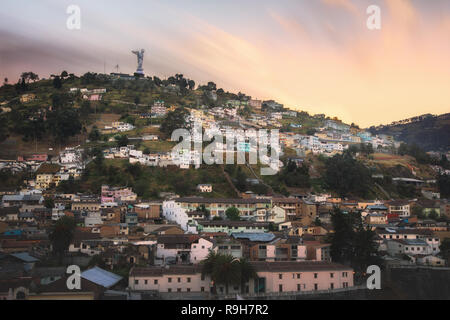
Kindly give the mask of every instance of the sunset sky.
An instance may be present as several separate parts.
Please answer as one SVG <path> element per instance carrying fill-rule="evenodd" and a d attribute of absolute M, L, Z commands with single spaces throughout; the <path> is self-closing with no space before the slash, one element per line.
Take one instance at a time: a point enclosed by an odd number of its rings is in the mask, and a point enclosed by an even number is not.
<path fill-rule="evenodd" d="M 273 99 L 291 108 L 338 117 L 348 123 L 354 122 L 364 127 L 386 123 L 426 113 L 440 114 L 450 112 L 450 1 L 446 0 L 256 0 L 168 0 L 162 1 L 140 0 L 21 0 L 7 1 L 3 0 L 0 7 L 0 79 L 8 77 L 10 82 L 16 82 L 21 72 L 32 71 L 45 78 L 64 70 L 80 75 L 88 71 L 103 72 L 105 62 L 107 73 L 115 71 L 114 66 L 118 64 L 122 73 L 133 73 L 136 68 L 136 58 L 130 50 L 141 48 L 146 50 L 144 69 L 147 75 L 168 76 L 181 73 L 201 84 L 211 81 L 228 91 L 236 92 L 241 91 L 258 99 Z M 366 8 L 373 4 L 381 7 L 382 29 L 378 31 L 368 30 Z M 73 3 L 81 8 L 81 30 L 68 30 L 66 8 Z"/>

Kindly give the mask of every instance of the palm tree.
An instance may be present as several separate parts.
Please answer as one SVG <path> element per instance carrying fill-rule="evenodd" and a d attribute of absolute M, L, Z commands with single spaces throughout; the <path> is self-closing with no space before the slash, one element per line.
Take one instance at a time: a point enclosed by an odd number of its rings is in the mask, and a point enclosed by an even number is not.
<path fill-rule="evenodd" d="M 202 273 L 203 276 L 207 275 L 210 276 L 213 284 L 214 292 L 217 292 L 216 287 L 218 285 L 225 285 L 227 295 L 229 291 L 229 285 L 240 285 L 241 292 L 244 293 L 245 284 L 252 279 L 257 278 L 257 274 L 254 268 L 246 258 L 240 259 L 236 258 L 231 255 L 226 255 L 210 252 L 206 259 L 202 262 L 203 266 Z"/>
<path fill-rule="evenodd" d="M 241 281 L 240 265 L 238 260 L 231 255 L 220 255 L 216 261 L 216 262 L 213 274 L 213 280 L 215 283 L 225 285 L 227 295 L 229 292 L 229 285 L 240 285 Z"/>
<path fill-rule="evenodd" d="M 202 261 L 203 266 L 202 271 L 202 276 L 209 276 L 212 278 L 218 256 L 219 255 L 215 252 L 211 251 L 208 255 L 206 259 Z M 216 292 L 216 283 L 213 279 L 213 290 L 215 294 Z"/>
<path fill-rule="evenodd" d="M 243 258 L 239 260 L 240 274 L 242 275 L 240 276 L 241 280 L 241 293 L 245 294 L 244 290 L 245 284 L 252 279 L 254 279 L 258 278 L 257 272 L 253 266 L 247 259 Z"/>
<path fill-rule="evenodd" d="M 241 280 L 240 265 L 237 259 L 236 259 L 231 255 L 224 255 L 213 252 L 211 252 L 208 256 L 203 262 L 203 267 L 202 274 L 210 276 L 213 284 L 214 292 L 217 292 L 216 287 L 218 285 L 225 285 L 227 295 L 229 291 L 229 285 L 239 285 Z"/>

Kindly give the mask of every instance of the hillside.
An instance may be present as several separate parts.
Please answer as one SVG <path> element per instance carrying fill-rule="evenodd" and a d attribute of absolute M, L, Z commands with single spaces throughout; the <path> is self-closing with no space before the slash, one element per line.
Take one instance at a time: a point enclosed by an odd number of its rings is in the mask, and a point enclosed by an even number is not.
<path fill-rule="evenodd" d="M 80 77 L 68 76 L 59 83 L 49 80 L 38 80 L 0 87 L 0 103 L 2 110 L 0 117 L 0 159 L 11 160 L 34 153 L 44 153 L 54 156 L 66 147 L 82 146 L 87 156 L 93 156 L 96 151 L 133 144 L 138 150 L 149 153 L 169 152 L 175 144 L 167 139 L 168 135 L 161 124 L 167 123 L 169 117 L 151 118 L 141 117 L 149 112 L 153 102 L 163 100 L 175 114 L 184 108 L 197 109 L 208 114 L 218 107 L 225 109 L 234 109 L 243 123 L 250 124 L 252 116 L 262 118 L 263 126 L 258 121 L 258 126 L 268 129 L 277 128 L 282 132 L 312 135 L 330 118 L 323 114 L 310 115 L 306 112 L 292 112 L 273 101 L 264 101 L 258 109 L 245 103 L 252 98 L 240 92 L 235 94 L 216 87 L 216 83 L 196 86 L 195 82 L 178 74 L 165 80 L 154 77 L 143 78 L 135 81 L 114 80 L 104 75 L 87 73 Z M 414 188 L 401 188 L 392 183 L 392 178 L 402 177 L 406 178 L 433 179 L 435 174 L 430 168 L 428 162 L 418 162 L 415 155 L 407 152 L 403 155 L 384 153 L 367 154 L 353 150 L 352 157 L 326 156 L 314 154 L 303 155 L 304 165 L 298 166 L 287 162 L 287 158 L 299 156 L 293 145 L 284 147 L 284 154 L 281 158 L 285 165 L 276 176 L 259 176 L 261 165 L 214 166 L 185 171 L 173 168 L 139 168 L 121 160 L 106 160 L 103 168 L 90 164 L 78 184 L 62 186 L 68 191 L 79 188 L 86 191 L 96 192 L 102 184 L 133 186 L 140 197 L 153 198 L 163 191 L 187 195 L 194 194 L 197 184 L 212 183 L 214 192 L 210 196 L 224 197 L 235 196 L 239 192 L 251 191 L 258 194 L 296 194 L 329 192 L 338 196 L 365 198 L 412 198 L 420 196 Z M 383 127 L 370 128 L 402 139 L 403 129 L 427 125 L 424 136 L 437 135 L 432 123 L 439 123 L 439 128 L 444 131 L 434 142 L 445 141 L 448 148 L 449 114 L 440 117 L 424 116 Z M 133 129 L 124 133 L 100 133 L 99 130 L 115 121 L 121 121 L 134 125 Z M 101 100 L 88 101 L 74 88 L 104 89 Z M 214 121 L 226 126 L 239 127 L 239 123 L 229 120 L 227 116 L 214 113 Z M 139 138 L 144 135 L 154 135 L 158 137 L 156 141 L 145 141 Z M 373 175 L 383 176 L 383 181 L 375 181 Z M 278 114 L 278 120 L 271 119 L 271 114 Z M 351 129 L 358 129 L 352 123 Z M 352 149 L 358 148 L 355 142 Z M 396 129 L 396 134 L 389 131 Z M 28 95 L 33 98 L 25 100 Z"/>
<path fill-rule="evenodd" d="M 446 152 L 450 150 L 450 113 L 440 115 L 425 115 L 393 123 L 389 125 L 378 126 L 369 128 L 369 131 L 373 134 L 381 134 L 392 135 L 396 140 L 405 142 L 409 144 L 416 144 L 426 151 L 439 151 Z"/>

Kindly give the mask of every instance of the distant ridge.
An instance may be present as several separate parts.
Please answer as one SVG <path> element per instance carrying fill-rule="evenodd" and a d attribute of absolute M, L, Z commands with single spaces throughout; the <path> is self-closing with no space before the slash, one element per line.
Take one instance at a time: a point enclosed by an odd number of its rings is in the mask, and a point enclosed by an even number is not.
<path fill-rule="evenodd" d="M 402 141 L 409 144 L 416 144 L 426 151 L 435 151 L 448 152 L 450 149 L 450 113 L 439 115 L 426 114 L 399 121 L 394 122 L 388 125 L 373 126 L 368 129 L 373 134 L 385 134 L 394 136 L 396 140 Z"/>

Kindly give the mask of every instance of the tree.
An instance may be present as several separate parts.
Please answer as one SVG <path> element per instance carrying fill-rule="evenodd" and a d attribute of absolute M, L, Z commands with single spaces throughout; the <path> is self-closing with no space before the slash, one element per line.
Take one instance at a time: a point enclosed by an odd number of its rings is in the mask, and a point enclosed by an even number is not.
<path fill-rule="evenodd" d="M 87 118 L 90 113 L 91 115 L 92 111 L 91 102 L 87 100 L 86 100 L 82 102 L 80 109 L 80 113 L 83 118 Z"/>
<path fill-rule="evenodd" d="M 415 205 L 414 207 L 413 205 L 412 211 L 412 215 L 415 216 L 416 216 L 421 219 L 424 218 L 423 209 L 421 206 L 417 205 Z"/>
<path fill-rule="evenodd" d="M 195 81 L 193 80 L 189 80 L 188 83 L 189 90 L 194 90 L 195 86 Z"/>
<path fill-rule="evenodd" d="M 96 126 L 94 126 L 90 133 L 88 137 L 90 141 L 95 141 L 93 142 L 100 140 L 101 136 L 101 135 L 99 131 Z"/>
<path fill-rule="evenodd" d="M 236 178 L 237 182 L 236 183 L 236 187 L 239 191 L 243 192 L 247 191 L 247 177 L 246 175 L 241 168 L 242 167 L 238 167 Z"/>
<path fill-rule="evenodd" d="M 236 207 L 231 207 L 227 209 L 225 213 L 227 218 L 228 219 L 232 221 L 238 221 L 240 220 L 240 216 L 239 211 Z"/>
<path fill-rule="evenodd" d="M 346 152 L 342 155 L 336 155 L 333 157 L 326 160 L 326 167 L 324 179 L 327 187 L 331 190 L 336 191 L 342 198 L 352 194 L 364 197 L 367 195 L 371 185 L 371 177 L 370 170 L 360 162 L 354 159 L 350 153 Z"/>
<path fill-rule="evenodd" d="M 55 76 L 53 80 L 53 84 L 54 88 L 59 89 L 63 88 L 62 87 L 62 82 L 60 76 Z"/>
<path fill-rule="evenodd" d="M 442 198 L 449 198 L 450 196 L 450 175 L 444 174 L 440 174 L 438 177 L 437 182 L 441 197 Z"/>
<path fill-rule="evenodd" d="M 348 263 L 352 260 L 353 252 L 352 247 L 354 230 L 353 229 L 353 219 L 352 215 L 342 213 L 342 211 L 336 207 L 332 213 L 331 218 L 334 232 L 331 236 L 331 244 L 330 253 L 333 261 L 343 263 Z"/>
<path fill-rule="evenodd" d="M 309 129 L 308 129 L 306 133 L 308 134 L 306 135 L 313 136 L 317 131 L 318 130 L 311 128 Z"/>
<path fill-rule="evenodd" d="M 208 90 L 213 91 L 215 91 L 217 88 L 216 84 L 213 82 L 208 82 L 207 86 Z"/>
<path fill-rule="evenodd" d="M 244 289 L 245 288 L 245 284 L 251 280 L 251 279 L 255 279 L 258 278 L 257 273 L 252 264 L 245 258 L 241 258 L 239 261 L 239 266 L 241 277 L 240 275 L 241 281 L 241 293 L 246 293 Z"/>
<path fill-rule="evenodd" d="M 308 165 L 304 164 L 299 166 L 293 161 L 289 161 L 282 171 L 278 176 L 279 176 L 280 183 L 285 183 L 287 187 L 306 188 L 310 188 L 310 180 L 309 169 Z"/>
<path fill-rule="evenodd" d="M 67 71 L 63 71 L 60 76 L 62 80 L 63 79 L 64 79 L 68 77 L 69 76 Z"/>
<path fill-rule="evenodd" d="M 54 254 L 58 255 L 61 261 L 64 254 L 68 248 L 73 239 L 76 226 L 75 220 L 70 217 L 64 216 L 58 220 L 52 228 L 49 234 L 49 240 L 51 241 Z"/>
<path fill-rule="evenodd" d="M 448 261 L 450 258 L 450 238 L 446 238 L 441 242 L 440 249 L 440 255 L 445 259 Z"/>
<path fill-rule="evenodd" d="M 217 285 L 224 285 L 226 290 L 227 295 L 229 291 L 229 285 L 241 285 L 241 279 L 240 264 L 238 260 L 231 255 L 224 255 L 211 252 L 203 263 L 202 274 L 210 276 L 213 283 L 214 291 L 216 292 Z"/>
<path fill-rule="evenodd" d="M 314 224 L 317 226 L 321 226 L 322 224 L 322 223 L 319 217 L 316 217 Z"/>
<path fill-rule="evenodd" d="M 7 115 L 0 115 L 0 142 L 4 141 L 9 135 L 8 128 L 8 120 L 6 116 Z"/>
<path fill-rule="evenodd" d="M 94 158 L 94 160 L 93 161 L 97 168 L 101 168 L 103 164 L 105 158 L 104 157 L 103 151 L 99 148 L 94 148 L 92 151 L 92 155 Z"/>
<path fill-rule="evenodd" d="M 52 112 L 48 115 L 47 126 L 48 129 L 54 138 L 57 142 L 62 143 L 66 142 L 68 138 L 80 133 L 82 128 L 78 113 L 75 110 L 67 108 L 63 110 L 57 110 Z"/>
<path fill-rule="evenodd" d="M 213 284 L 214 292 L 217 292 L 217 285 L 225 285 L 227 295 L 229 291 L 229 285 L 239 285 L 242 293 L 245 293 L 245 284 L 252 279 L 256 279 L 258 276 L 252 264 L 246 258 L 240 259 L 236 258 L 231 255 L 226 255 L 210 252 L 206 259 L 201 262 L 202 266 L 202 276 L 210 276 Z"/>
<path fill-rule="evenodd" d="M 359 213 L 352 213 L 344 214 L 340 209 L 336 207 L 331 215 L 334 232 L 330 235 L 331 245 L 331 256 L 334 262 L 349 264 L 358 272 L 363 273 L 369 265 L 380 265 L 380 259 L 376 240 L 376 233 L 369 228 L 364 227 Z"/>
<path fill-rule="evenodd" d="M 114 137 L 116 138 L 115 139 L 119 147 L 123 147 L 128 145 L 129 141 L 127 136 L 125 135 L 118 135 Z"/>
<path fill-rule="evenodd" d="M 31 81 L 35 82 L 35 81 L 39 80 L 39 76 L 36 74 L 32 72 L 23 72 L 21 75 L 22 80 L 28 84 Z"/>
<path fill-rule="evenodd" d="M 433 220 L 437 220 L 439 217 L 439 215 L 435 209 L 434 209 L 429 213 L 428 217 Z"/>
<path fill-rule="evenodd" d="M 49 209 L 53 209 L 54 207 L 54 200 L 51 198 L 45 198 L 44 202 L 44 206 Z"/>
<path fill-rule="evenodd" d="M 153 80 L 154 84 L 158 87 L 160 87 L 162 83 L 161 79 L 155 76 L 154 75 Z"/>
<path fill-rule="evenodd" d="M 160 130 L 167 137 L 171 137 L 172 133 L 177 129 L 181 129 L 186 128 L 187 124 L 186 119 L 189 114 L 186 108 L 180 107 L 168 113 L 161 123 Z"/>
<path fill-rule="evenodd" d="M 200 205 L 197 209 L 198 211 L 203 213 L 206 219 L 209 219 L 210 217 L 210 210 L 206 209 L 206 206 L 204 204 Z"/>

